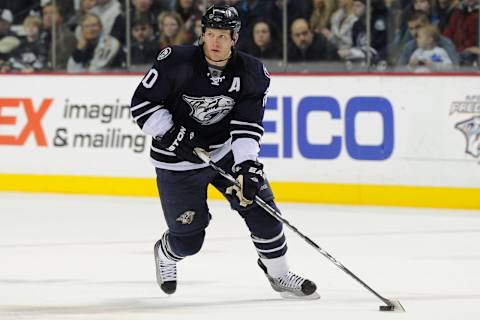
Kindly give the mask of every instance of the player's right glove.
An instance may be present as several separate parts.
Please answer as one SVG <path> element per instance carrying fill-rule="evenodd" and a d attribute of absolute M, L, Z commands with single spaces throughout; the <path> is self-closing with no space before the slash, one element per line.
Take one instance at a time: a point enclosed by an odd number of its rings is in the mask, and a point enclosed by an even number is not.
<path fill-rule="evenodd" d="M 173 152 L 179 159 L 190 162 L 200 164 L 204 162 L 194 153 L 194 148 L 198 147 L 196 138 L 194 132 L 187 129 L 182 125 L 173 125 L 162 137 L 158 136 L 154 138 L 159 141 L 160 145 L 169 151 Z"/>
<path fill-rule="evenodd" d="M 235 195 L 238 199 L 239 204 L 243 207 L 247 207 L 252 204 L 257 194 L 264 182 L 263 164 L 256 161 L 248 160 L 234 166 L 233 173 L 236 178 L 237 184 L 226 189 L 226 194 Z"/>

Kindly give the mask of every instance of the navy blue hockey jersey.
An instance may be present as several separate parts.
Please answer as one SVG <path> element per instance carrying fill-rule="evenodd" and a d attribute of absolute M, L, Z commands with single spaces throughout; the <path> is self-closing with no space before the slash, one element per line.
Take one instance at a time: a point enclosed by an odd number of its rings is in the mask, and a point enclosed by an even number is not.
<path fill-rule="evenodd" d="M 200 146 L 209 151 L 213 160 L 217 161 L 233 149 L 236 163 L 256 157 L 259 149 L 258 145 L 264 131 L 262 124 L 266 94 L 270 81 L 268 73 L 262 63 L 258 59 L 235 50 L 220 76 L 211 75 L 201 47 L 193 46 L 171 46 L 161 51 L 152 67 L 146 74 L 137 88 L 132 99 L 131 112 L 135 121 L 145 133 L 153 136 L 162 135 L 174 124 L 180 124 L 193 131 L 204 145 Z M 152 139 L 150 154 L 151 160 L 156 167 L 174 170 L 188 170 L 207 166 L 203 164 L 195 164 L 178 159 L 175 154 L 162 148 L 156 139 Z"/>

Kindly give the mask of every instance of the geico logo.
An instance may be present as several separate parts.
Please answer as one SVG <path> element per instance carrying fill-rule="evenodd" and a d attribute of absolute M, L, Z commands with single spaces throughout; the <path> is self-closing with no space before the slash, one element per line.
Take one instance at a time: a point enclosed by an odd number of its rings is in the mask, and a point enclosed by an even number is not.
<path fill-rule="evenodd" d="M 45 136 L 41 123 L 41 121 L 53 101 L 53 99 L 48 98 L 43 100 L 40 104 L 39 108 L 35 111 L 35 109 L 32 100 L 28 98 L 0 98 L 0 127 L 5 125 L 16 126 L 18 116 L 21 116 L 20 112 L 23 112 L 26 117 L 26 124 L 21 130 L 18 135 L 0 135 L 0 145 L 23 145 L 29 136 L 33 134 L 38 146 L 46 146 L 47 142 Z M 2 115 L 2 110 L 6 111 L 6 108 L 16 108 L 17 116 L 13 115 Z"/>
<path fill-rule="evenodd" d="M 391 104 L 385 97 L 353 97 L 346 104 L 342 115 L 340 104 L 335 98 L 326 96 L 303 97 L 294 110 L 292 103 L 292 97 L 282 97 L 281 121 L 263 121 L 265 133 L 277 133 L 276 137 L 282 137 L 278 143 L 262 143 L 260 157 L 279 158 L 293 158 L 294 137 L 296 137 L 296 145 L 300 154 L 304 157 L 310 159 L 334 159 L 340 156 L 343 143 L 349 157 L 358 160 L 385 160 L 391 156 L 394 146 L 394 125 L 393 110 Z M 368 126 L 368 131 L 379 138 L 380 144 L 371 144 L 361 143 L 358 138 L 362 132 L 356 129 L 357 119 L 360 113 L 375 113 L 380 115 L 383 125 L 379 126 L 373 126 L 368 123 L 363 125 Z M 314 123 L 307 121 L 314 112 L 326 112 L 334 122 L 340 121 L 343 127 L 343 136 L 325 131 L 327 126 L 319 122 Z M 307 133 L 318 132 L 331 137 L 329 143 L 312 143 Z M 266 115 L 279 109 L 279 97 L 271 96 L 267 98 Z M 278 123 L 283 129 L 280 135 L 277 127 Z M 282 151 L 281 156 L 279 151 L 280 147 Z"/>

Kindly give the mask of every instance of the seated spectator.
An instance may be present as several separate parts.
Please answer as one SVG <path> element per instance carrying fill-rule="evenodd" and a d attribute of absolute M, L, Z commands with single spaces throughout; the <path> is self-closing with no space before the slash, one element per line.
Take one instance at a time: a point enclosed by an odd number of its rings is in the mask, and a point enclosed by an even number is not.
<path fill-rule="evenodd" d="M 57 70 L 65 70 L 66 68 L 67 62 L 72 53 L 75 48 L 76 43 L 76 39 L 74 35 L 64 23 L 64 17 L 63 12 L 58 9 L 59 8 L 52 3 L 47 3 L 42 8 L 43 17 L 42 18 L 43 30 L 41 36 L 43 42 L 46 43 L 49 49 L 48 54 L 48 66 Z M 55 47 L 49 44 L 53 43 L 52 35 L 52 25 L 55 25 Z M 55 50 L 56 61 L 53 61 L 53 50 Z M 53 19 L 55 15 L 55 22 Z"/>
<path fill-rule="evenodd" d="M 266 20 L 258 20 L 253 26 L 252 31 L 251 42 L 244 51 L 258 58 L 265 59 L 282 59 L 282 50 L 281 41 L 278 36 L 277 32 L 274 28 L 272 24 Z"/>
<path fill-rule="evenodd" d="M 131 21 L 142 20 L 148 20 L 151 25 L 154 31 L 158 28 L 157 22 L 157 18 L 160 11 L 156 9 L 153 5 L 153 0 L 132 0 Z"/>
<path fill-rule="evenodd" d="M 20 45 L 20 41 L 16 35 L 10 30 L 11 25 L 13 21 L 13 16 L 11 11 L 6 9 L 0 9 L 0 72 L 6 72 L 10 71 L 11 67 L 8 61 L 12 55 L 15 49 Z"/>
<path fill-rule="evenodd" d="M 79 6 L 79 8 L 75 14 L 70 17 L 66 23 L 70 30 L 74 33 L 78 40 L 81 31 L 80 29 L 79 22 L 80 20 L 85 14 L 90 13 L 93 8 L 96 4 L 96 0 L 81 0 Z"/>
<path fill-rule="evenodd" d="M 357 19 L 352 10 L 353 4 L 353 0 L 338 0 L 338 9 L 333 14 L 330 22 L 331 26 L 331 31 L 325 28 L 321 31 L 324 36 L 339 49 L 351 48 L 352 44 L 352 31 L 353 25 Z"/>
<path fill-rule="evenodd" d="M 180 15 L 183 21 L 185 30 L 190 31 L 192 30 L 195 17 L 202 14 L 198 9 L 197 2 L 197 0 L 177 0 L 174 10 L 176 12 Z"/>
<path fill-rule="evenodd" d="M 92 8 L 91 13 L 96 14 L 100 18 L 103 28 L 103 33 L 114 37 L 118 40 L 123 44 L 124 44 L 126 40 L 125 36 L 126 24 L 122 9 L 119 0 L 96 0 L 96 4 L 94 8 Z"/>
<path fill-rule="evenodd" d="M 409 68 L 417 72 L 426 71 L 444 71 L 452 69 L 452 62 L 447 53 L 444 49 L 438 46 L 440 34 L 437 28 L 431 24 L 418 29 L 416 40 L 417 48 L 410 57 L 409 64 Z"/>
<path fill-rule="evenodd" d="M 47 66 L 48 52 L 47 45 L 40 39 L 40 31 L 42 24 L 40 18 L 33 16 L 29 16 L 24 20 L 23 26 L 26 37 L 21 42 L 20 46 L 15 51 L 13 55 L 10 59 L 11 66 L 13 71 L 17 71 L 25 73 L 29 73 L 41 71 Z"/>
<path fill-rule="evenodd" d="M 230 6 L 234 5 L 239 14 L 240 19 L 242 27 L 239 33 L 239 38 L 236 44 L 239 49 L 244 49 L 248 45 L 249 39 L 254 22 L 259 19 L 267 17 L 268 6 L 267 8 L 268 1 L 262 0 L 240 0 L 235 3 L 229 3 Z"/>
<path fill-rule="evenodd" d="M 309 28 L 307 20 L 303 18 L 295 19 L 291 26 L 291 36 L 293 43 L 288 48 L 288 60 L 291 62 L 304 62 L 309 61 L 332 60 L 337 59 L 336 48 L 321 34 L 314 34 Z"/>
<path fill-rule="evenodd" d="M 321 33 L 323 29 L 330 29 L 330 23 L 331 17 L 336 8 L 335 7 L 334 0 L 312 0 L 313 7 L 313 11 L 311 15 L 309 20 L 310 24 L 310 28 L 316 33 Z"/>
<path fill-rule="evenodd" d="M 134 65 L 142 65 L 151 64 L 151 62 L 154 58 L 159 49 L 158 41 L 159 40 L 155 38 L 153 29 L 151 25 L 148 20 L 144 19 L 140 19 L 133 22 L 132 27 L 132 34 L 131 57 L 131 63 Z"/>
<path fill-rule="evenodd" d="M 476 60 L 476 55 L 464 50 L 471 47 L 478 46 L 478 35 L 479 9 L 478 0 L 464 0 L 453 12 L 449 23 L 442 34 L 451 39 L 460 55 L 461 64 L 470 65 Z"/>
<path fill-rule="evenodd" d="M 402 48 L 400 56 L 398 60 L 397 65 L 402 66 L 407 66 L 409 62 L 410 58 L 413 53 L 417 48 L 417 44 L 415 40 L 418 30 L 419 29 L 430 24 L 428 18 L 423 12 L 417 12 L 409 18 L 411 19 L 408 23 L 408 28 L 411 35 L 413 39 L 407 42 L 403 48 Z M 446 51 L 454 66 L 458 65 L 460 61 L 459 55 L 455 49 L 455 47 L 451 40 L 441 35 L 438 40 L 438 46 L 442 48 Z"/>
<path fill-rule="evenodd" d="M 436 8 L 438 16 L 439 21 L 438 22 L 439 31 L 442 33 L 446 27 L 449 23 L 450 18 L 454 10 L 458 5 L 459 1 L 457 0 L 435 0 L 436 2 Z"/>
<path fill-rule="evenodd" d="M 414 39 L 415 34 L 417 29 L 427 24 L 430 24 L 430 21 L 428 17 L 424 12 L 417 11 L 412 14 L 408 16 L 408 21 L 406 21 L 407 29 L 406 27 L 406 32 L 397 31 L 395 38 L 393 42 L 389 44 L 389 64 L 396 65 L 398 64 L 401 55 L 407 43 Z M 402 64 L 405 65 L 408 63 L 408 60 Z M 409 53 L 410 55 L 413 51 Z"/>
<path fill-rule="evenodd" d="M 193 43 L 190 36 L 185 32 L 184 28 L 183 21 L 178 13 L 171 11 L 160 13 L 158 18 L 158 22 L 160 30 L 160 49 L 164 48 L 171 45 L 176 45 L 189 44 Z"/>
<path fill-rule="evenodd" d="M 372 63 L 376 63 L 386 58 L 387 34 L 387 18 L 388 12 L 383 0 L 377 0 L 372 2 L 371 15 L 371 44 L 368 43 L 366 32 L 366 15 L 367 9 L 365 0 L 353 0 L 353 13 L 359 18 L 354 24 L 352 30 L 352 37 L 353 47 L 349 48 L 339 49 L 338 53 L 340 57 L 346 60 L 363 62 L 367 60 L 367 54 L 370 54 L 370 60 Z"/>
<path fill-rule="evenodd" d="M 416 12 L 422 12 L 428 16 L 429 22 L 435 25 L 439 23 L 439 18 L 435 7 L 434 6 L 434 0 L 412 0 L 405 8 L 402 13 L 401 18 L 400 33 L 403 37 L 403 35 L 408 34 L 407 25 L 410 20 L 411 16 Z"/>
<path fill-rule="evenodd" d="M 113 37 L 107 34 L 102 34 L 102 26 L 100 18 L 94 14 L 85 14 L 80 23 L 82 33 L 75 50 L 69 60 L 67 70 L 70 72 L 90 72 L 107 71 L 108 69 L 121 67 L 123 62 L 123 52 L 119 41 Z"/>

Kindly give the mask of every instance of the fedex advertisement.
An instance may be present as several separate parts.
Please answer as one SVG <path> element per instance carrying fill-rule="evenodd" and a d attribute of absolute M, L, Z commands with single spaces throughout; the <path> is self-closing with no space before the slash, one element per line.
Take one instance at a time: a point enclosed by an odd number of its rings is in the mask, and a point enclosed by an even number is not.
<path fill-rule="evenodd" d="M 417 77 L 395 76 L 291 76 L 273 75 L 266 103 L 263 138 L 260 155 L 270 181 L 328 183 L 433 186 L 479 188 L 480 182 L 480 78 L 465 76 L 446 77 L 425 75 Z M 129 105 L 132 94 L 141 79 L 140 75 L 103 75 L 99 76 L 51 75 L 22 76 L 2 75 L 0 81 L 0 135 L 0 174 L 78 175 L 83 176 L 151 178 L 155 173 L 148 159 L 150 139 L 144 136 L 130 116 Z"/>

